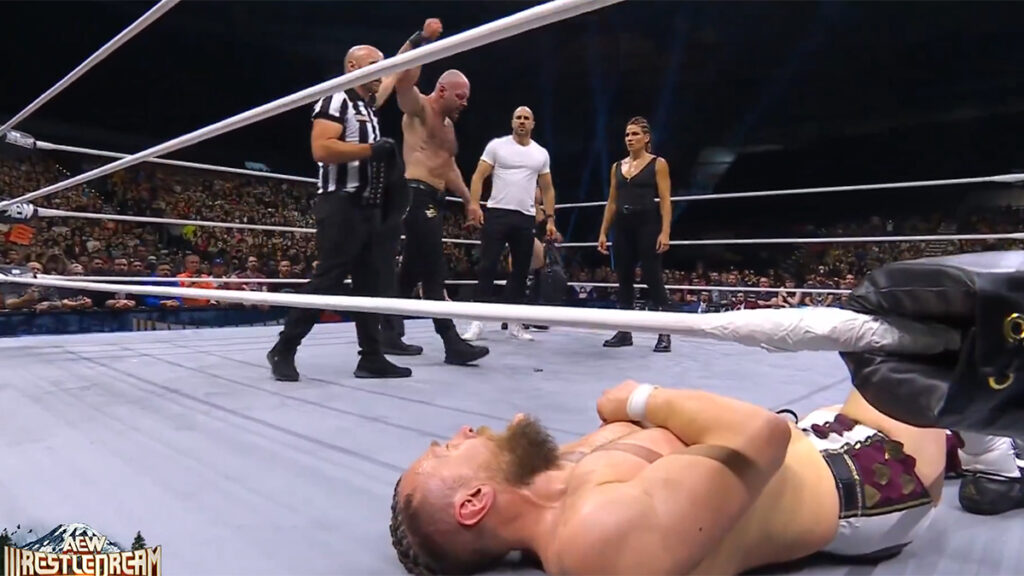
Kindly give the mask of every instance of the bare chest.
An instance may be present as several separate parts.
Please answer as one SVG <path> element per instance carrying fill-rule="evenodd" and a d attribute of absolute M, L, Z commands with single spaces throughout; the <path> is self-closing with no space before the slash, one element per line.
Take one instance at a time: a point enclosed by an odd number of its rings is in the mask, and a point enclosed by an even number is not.
<path fill-rule="evenodd" d="M 424 119 L 416 121 L 420 148 L 441 155 L 455 157 L 458 152 L 458 145 L 453 123 L 448 119 L 439 114 L 426 114 Z"/>
<path fill-rule="evenodd" d="M 643 429 L 629 423 L 616 423 L 602 428 L 567 447 L 563 452 L 563 460 L 576 463 L 570 483 L 581 487 L 594 483 L 629 481 L 657 459 L 685 448 L 685 444 L 669 431 L 659 428 Z"/>

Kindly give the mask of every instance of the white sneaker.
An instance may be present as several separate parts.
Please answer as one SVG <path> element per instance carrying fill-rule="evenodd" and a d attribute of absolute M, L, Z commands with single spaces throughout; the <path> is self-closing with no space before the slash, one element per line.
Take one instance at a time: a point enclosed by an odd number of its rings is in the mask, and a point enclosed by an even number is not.
<path fill-rule="evenodd" d="M 508 332 L 509 332 L 509 336 L 515 339 L 527 341 L 531 341 L 534 340 L 533 336 L 528 333 L 522 324 L 510 324 Z"/>
<path fill-rule="evenodd" d="M 464 341 L 474 341 L 480 339 L 484 329 L 483 323 L 478 321 L 473 321 L 466 332 L 461 336 Z"/>

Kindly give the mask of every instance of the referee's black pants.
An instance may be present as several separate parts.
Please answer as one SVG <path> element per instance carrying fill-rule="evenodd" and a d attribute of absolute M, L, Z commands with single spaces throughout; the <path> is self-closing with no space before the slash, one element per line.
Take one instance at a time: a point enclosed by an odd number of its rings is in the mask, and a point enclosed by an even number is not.
<path fill-rule="evenodd" d="M 313 208 L 316 225 L 316 240 L 319 262 L 317 270 L 309 282 L 296 291 L 308 294 L 339 295 L 348 291 L 345 287 L 346 276 L 352 275 L 352 294 L 362 296 L 378 296 L 380 280 L 380 258 L 379 249 L 382 232 L 381 209 L 361 205 L 359 195 L 331 191 L 318 197 Z M 309 308 L 293 308 L 289 314 L 279 338 L 279 346 L 294 351 L 316 323 L 323 311 Z M 379 314 L 353 313 L 361 356 L 381 356 L 380 318 Z"/>
<path fill-rule="evenodd" d="M 400 294 L 405 295 L 411 294 L 419 282 L 422 286 L 423 299 L 444 300 L 444 293 L 447 268 L 443 250 L 443 218 L 442 203 L 444 192 L 423 181 L 410 179 L 406 181 L 411 191 L 411 207 L 405 218 L 405 245 L 398 283 Z M 436 332 L 443 337 L 457 333 L 454 323 L 451 319 L 435 318 L 433 322 Z"/>
<path fill-rule="evenodd" d="M 504 247 L 508 244 L 511 260 L 512 269 L 503 294 L 506 303 L 520 304 L 526 302 L 526 289 L 533 253 L 536 225 L 535 216 L 509 209 L 488 208 L 481 234 L 481 248 L 476 299 L 485 302 L 494 301 L 494 284 Z"/>

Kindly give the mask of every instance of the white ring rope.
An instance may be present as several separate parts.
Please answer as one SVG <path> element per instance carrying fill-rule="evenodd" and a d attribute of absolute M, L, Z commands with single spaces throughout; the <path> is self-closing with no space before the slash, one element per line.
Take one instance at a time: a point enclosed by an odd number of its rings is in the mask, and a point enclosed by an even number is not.
<path fill-rule="evenodd" d="M 1024 182 L 1024 174 L 1006 174 L 994 176 L 939 180 L 916 181 L 889 183 L 759 191 L 681 196 L 671 196 L 671 202 L 682 202 L 749 198 L 869 190 L 892 189 L 985 183 L 1013 183 Z M 148 158 L 146 162 L 212 171 L 316 184 L 317 180 L 313 178 L 267 172 L 249 170 L 213 165 L 155 158 Z M 127 154 L 49 143 L 41 141 L 33 141 L 36 149 L 59 151 L 114 158 L 130 158 Z M 577 203 L 555 204 L 556 209 L 604 206 L 608 201 L 594 201 Z M 446 195 L 445 200 L 463 203 L 462 198 Z M 480 202 L 485 206 L 487 202 Z"/>
<path fill-rule="evenodd" d="M 868 243 L 877 242 L 881 243 L 904 242 L 951 241 L 999 240 L 1003 239 L 1018 240 L 1024 239 L 1024 232 L 1015 233 L 985 234 L 916 235 L 902 236 L 823 237 L 777 238 L 706 239 L 696 240 L 680 240 L 670 241 L 670 245 L 676 246 L 685 245 L 746 245 L 769 244 L 814 244 L 847 243 Z M 598 242 L 574 242 L 560 244 L 561 247 L 586 247 L 597 246 Z M 613 242 L 607 242 L 608 246 L 612 246 Z"/>
<path fill-rule="evenodd" d="M 1016 233 L 895 236 L 770 238 L 712 239 L 682 240 L 669 241 L 671 246 L 692 245 L 728 245 L 866 243 L 877 242 L 881 243 L 943 241 L 1024 240 L 1024 233 Z M 315 229 L 305 228 L 181 219 L 176 219 L 68 211 L 45 208 L 37 208 L 37 214 L 41 217 L 62 217 L 145 223 L 184 225 L 238 229 L 245 229 L 313 234 Z M 442 238 L 443 242 L 458 244 L 478 245 L 482 241 L 475 239 Z M 598 242 L 567 242 L 554 245 L 561 247 L 598 247 Z M 610 247 L 614 242 L 606 242 Z"/>
<path fill-rule="evenodd" d="M 925 187 L 987 183 L 1013 183 L 1024 182 L 1024 174 L 1005 174 L 995 176 L 940 180 L 916 181 L 875 184 L 855 185 L 776 190 L 696 195 L 688 196 L 671 196 L 671 202 L 682 202 L 712 200 L 737 199 L 747 198 L 840 192 Z M 562 208 L 572 208 L 602 206 L 606 205 L 608 201 L 572 203 L 555 206 Z"/>
<path fill-rule="evenodd" d="M 46 196 L 179 149 L 315 101 L 320 98 L 361 84 L 369 80 L 385 76 L 441 59 L 555 22 L 617 3 L 624 0 L 555 0 L 435 42 L 423 47 L 394 56 L 221 121 L 138 153 L 14 199 L 0 202 L 0 208 Z"/>
<path fill-rule="evenodd" d="M 235 174 L 239 175 L 278 179 L 306 183 L 317 184 L 318 180 L 313 178 L 235 168 L 159 158 L 149 158 L 145 162 L 195 169 Z M 35 148 L 42 150 L 58 151 L 121 159 L 131 157 L 127 154 L 49 143 L 42 141 L 35 141 Z"/>
<path fill-rule="evenodd" d="M 103 60 L 123 44 L 140 32 L 179 2 L 179 0 L 162 0 L 141 17 L 94 53 L 60 81 L 40 96 L 27 107 L 0 127 L 0 135 L 4 134 L 84 74 L 94 66 Z"/>
<path fill-rule="evenodd" d="M 273 225 L 264 225 L 181 219 L 167 218 L 80 212 L 43 208 L 37 208 L 37 214 L 41 217 L 64 217 L 142 223 L 149 223 L 220 228 L 243 229 L 300 233 L 310 234 L 315 233 L 315 229 L 309 228 L 289 227 Z"/>
<path fill-rule="evenodd" d="M 37 208 L 37 214 L 41 217 L 65 217 L 143 223 L 168 224 L 176 225 L 238 229 L 244 229 L 311 234 L 315 233 L 316 229 L 306 228 L 236 223 L 155 217 L 149 217 L 68 211 L 44 208 Z M 480 240 L 466 239 L 442 238 L 443 242 L 459 244 L 480 244 Z"/>
<path fill-rule="evenodd" d="M 75 276 L 43 275 L 39 277 L 70 281 L 129 284 L 168 283 L 259 284 L 301 284 L 308 283 L 310 279 L 252 278 L 241 278 L 229 277 L 221 278 L 199 277 L 184 278 L 174 277 L 130 276 L 123 277 L 111 276 Z M 765 292 L 778 293 L 787 292 L 811 294 L 848 294 L 851 290 L 837 289 L 769 288 L 751 287 L 680 285 L 665 285 L 666 290 L 682 290 L 736 292 Z M 617 288 L 619 284 L 594 282 L 573 282 L 567 282 L 567 285 L 577 287 L 592 287 Z M 477 285 L 477 280 L 445 280 L 447 285 Z M 635 283 L 633 288 L 649 288 L 646 284 Z M 494 280 L 496 285 L 505 285 L 507 280 Z M 4 276 L 0 276 L 1 284 Z"/>
<path fill-rule="evenodd" d="M 883 319 L 838 308 L 824 307 L 743 310 L 706 314 L 483 303 L 261 292 L 252 291 L 148 286 L 134 286 L 131 292 L 143 295 L 190 298 L 249 304 L 400 315 L 405 316 L 490 321 L 585 328 L 674 334 L 719 340 L 776 351 L 886 351 L 913 354 L 931 354 L 960 348 L 960 337 L 957 331 L 941 325 L 931 325 L 899 319 Z M 116 293 L 124 292 L 124 284 L 79 282 L 22 276 L 8 276 L 0 280 L 11 283 Z"/>

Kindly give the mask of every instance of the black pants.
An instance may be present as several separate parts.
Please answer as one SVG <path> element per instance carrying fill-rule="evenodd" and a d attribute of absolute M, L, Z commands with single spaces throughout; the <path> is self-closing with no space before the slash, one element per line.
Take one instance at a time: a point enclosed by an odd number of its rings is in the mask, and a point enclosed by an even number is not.
<path fill-rule="evenodd" d="M 398 270 L 396 259 L 400 249 L 403 229 L 403 219 L 397 218 L 392 222 L 384 224 L 382 231 L 382 238 L 380 244 L 380 274 L 379 296 L 389 298 L 409 298 L 409 293 L 399 293 L 398 278 Z M 405 334 L 403 316 L 381 315 L 381 328 L 382 336 L 385 341 L 401 339 Z"/>
<path fill-rule="evenodd" d="M 358 196 L 333 191 L 318 197 L 313 210 L 316 226 L 316 240 L 319 262 L 318 268 L 311 280 L 295 292 L 311 294 L 338 295 L 347 291 L 344 284 L 347 276 L 352 275 L 352 293 L 361 296 L 378 296 L 380 279 L 380 256 L 378 247 L 381 239 L 381 213 L 379 209 L 360 205 Z M 293 308 L 289 314 L 280 335 L 279 345 L 289 349 L 297 348 L 316 323 L 321 314 L 320 310 L 305 308 Z M 378 314 L 352 313 L 362 356 L 380 355 L 380 319 Z"/>
<path fill-rule="evenodd" d="M 535 217 L 515 210 L 494 208 L 487 211 L 484 225 L 481 232 L 481 249 L 476 300 L 485 302 L 494 301 L 494 284 L 504 247 L 508 244 L 511 260 L 512 270 L 504 291 L 504 302 L 518 304 L 526 302 L 526 286 L 532 260 L 536 225 Z"/>
<path fill-rule="evenodd" d="M 626 212 L 620 210 L 617 214 L 612 249 L 615 261 L 615 269 L 618 280 L 618 290 L 617 294 L 619 308 L 631 310 L 634 306 L 635 293 L 634 282 L 635 269 L 638 261 L 641 267 L 643 283 L 648 286 L 648 297 L 652 309 L 663 310 L 668 308 L 668 299 L 662 276 L 661 256 L 657 251 L 657 239 L 661 230 L 661 216 L 657 208 Z"/>
<path fill-rule="evenodd" d="M 406 240 L 398 282 L 399 293 L 405 298 L 412 293 L 418 283 L 422 284 L 423 299 L 444 300 L 444 292 L 447 269 L 443 251 L 443 219 L 442 204 L 444 192 L 435 188 L 429 184 L 418 180 L 408 180 L 407 183 L 412 193 L 411 207 L 405 219 Z M 442 336 L 457 332 L 454 323 L 451 319 L 433 319 L 435 331 Z"/>

